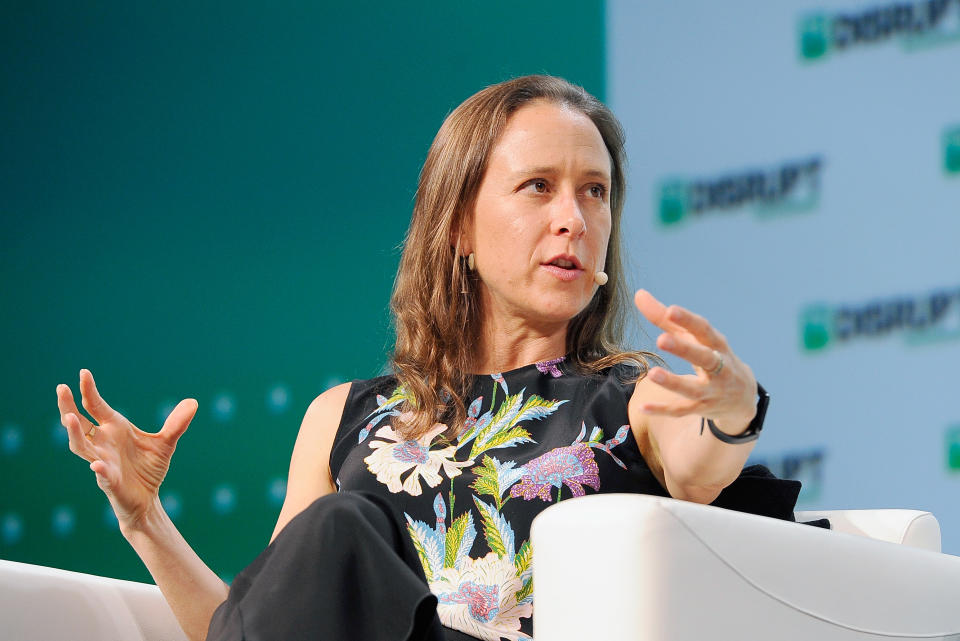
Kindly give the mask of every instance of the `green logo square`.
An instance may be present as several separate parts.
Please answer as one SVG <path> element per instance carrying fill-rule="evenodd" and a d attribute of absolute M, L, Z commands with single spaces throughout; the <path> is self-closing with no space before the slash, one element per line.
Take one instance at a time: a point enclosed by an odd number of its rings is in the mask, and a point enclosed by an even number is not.
<path fill-rule="evenodd" d="M 943 159 L 945 172 L 949 174 L 960 174 L 960 126 L 956 126 L 945 130 L 942 137 L 943 145 Z"/>
<path fill-rule="evenodd" d="M 688 212 L 688 201 L 689 187 L 687 181 L 672 179 L 661 182 L 659 200 L 657 207 L 659 220 L 663 225 L 668 226 L 681 222 Z"/>
<path fill-rule="evenodd" d="M 831 341 L 832 325 L 832 310 L 829 306 L 817 304 L 809 306 L 800 314 L 800 330 L 801 346 L 804 351 L 818 351 L 826 348 Z"/>
<path fill-rule="evenodd" d="M 948 471 L 955 472 L 960 472 L 960 424 L 946 428 L 945 441 L 946 463 Z"/>
<path fill-rule="evenodd" d="M 830 21 L 827 15 L 821 13 L 803 15 L 798 22 L 798 37 L 799 55 L 802 61 L 812 61 L 820 59 L 826 56 L 830 48 Z"/>

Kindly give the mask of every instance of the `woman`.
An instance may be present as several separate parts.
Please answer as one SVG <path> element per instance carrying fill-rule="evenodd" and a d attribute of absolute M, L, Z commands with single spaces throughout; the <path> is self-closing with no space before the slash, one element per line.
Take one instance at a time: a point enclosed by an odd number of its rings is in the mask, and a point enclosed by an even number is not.
<path fill-rule="evenodd" d="M 220 638 L 412 638 L 530 638 L 532 607 L 529 532 L 531 518 L 555 501 L 598 491 L 637 491 L 708 503 L 735 487 L 758 431 L 766 401 L 752 373 L 706 320 L 678 306 L 666 307 L 642 289 L 633 299 L 640 312 L 663 331 L 656 346 L 693 364 L 696 374 L 678 376 L 655 364 L 656 356 L 620 348 L 625 299 L 618 234 L 625 193 L 623 137 L 614 115 L 588 93 L 557 78 L 531 75 L 489 87 L 465 101 L 444 121 L 425 162 L 392 301 L 397 333 L 393 376 L 341 385 L 321 394 L 308 408 L 292 454 L 286 496 L 269 548 L 228 587 L 193 553 L 162 509 L 157 492 L 177 443 L 198 408 L 195 400 L 182 400 L 157 434 L 142 433 L 105 403 L 86 369 L 79 374 L 83 404 L 97 424 L 82 417 L 66 384 L 57 387 L 58 402 L 72 451 L 86 459 L 117 514 L 123 534 L 144 561 L 191 639 Z M 793 503 L 768 509 L 788 517 Z"/>

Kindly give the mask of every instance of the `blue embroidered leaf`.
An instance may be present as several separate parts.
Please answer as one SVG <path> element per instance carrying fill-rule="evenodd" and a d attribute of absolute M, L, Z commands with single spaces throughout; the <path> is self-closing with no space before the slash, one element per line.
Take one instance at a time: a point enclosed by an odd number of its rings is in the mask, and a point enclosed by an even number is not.
<path fill-rule="evenodd" d="M 457 550 L 454 568 L 460 570 L 463 563 L 468 558 L 476 537 L 477 532 L 471 510 L 465 513 L 468 519 L 464 535 Z"/>
<path fill-rule="evenodd" d="M 481 406 L 483 397 L 481 395 L 471 403 L 468 409 L 467 413 L 468 417 L 476 418 L 478 416 Z"/>
<path fill-rule="evenodd" d="M 592 428 L 590 436 L 588 440 L 589 442 L 594 443 L 600 442 L 603 438 L 603 432 L 598 425 Z"/>
<path fill-rule="evenodd" d="M 519 394 L 507 397 L 503 402 L 488 424 L 481 428 L 478 420 L 476 439 L 471 449 L 469 458 L 475 458 L 489 447 L 485 446 L 491 437 L 503 430 L 512 427 L 514 418 L 520 410 L 520 402 L 523 394 L 522 390 Z"/>
<path fill-rule="evenodd" d="M 485 503 L 475 496 L 474 501 L 480 512 L 483 523 L 483 531 L 491 550 L 510 563 L 514 563 L 515 551 L 514 530 L 503 516 L 491 505 Z"/>
<path fill-rule="evenodd" d="M 454 520 L 446 534 L 444 568 L 455 568 L 469 552 L 476 534 L 471 511 L 467 511 L 458 518 Z"/>
<path fill-rule="evenodd" d="M 585 424 L 583 421 L 580 433 L 571 445 L 581 442 L 584 437 L 586 433 L 586 429 Z"/>
<path fill-rule="evenodd" d="M 460 437 L 457 444 L 458 450 L 465 445 L 474 439 L 480 431 L 484 430 L 489 423 L 492 417 L 491 412 L 487 411 L 477 419 L 475 423 L 465 432 Z"/>
<path fill-rule="evenodd" d="M 367 416 L 368 417 L 380 412 L 384 412 L 392 409 L 405 400 L 407 400 L 413 405 L 413 400 L 412 396 L 408 395 L 402 387 L 398 387 L 393 392 L 389 398 L 384 398 L 380 395 L 377 396 L 378 407 Z"/>
<path fill-rule="evenodd" d="M 408 530 L 421 558 L 425 571 L 429 570 L 429 574 L 434 575 L 442 571 L 445 545 L 445 537 L 441 537 L 437 532 L 429 527 L 426 523 L 412 519 L 409 515 L 405 514 L 408 525 Z"/>
<path fill-rule="evenodd" d="M 390 411 L 376 416 L 370 421 L 360 433 L 358 442 L 362 443 L 377 424 L 389 416 L 395 416 L 399 415 L 399 411 Z"/>
<path fill-rule="evenodd" d="M 526 420 L 539 420 L 553 413 L 561 405 L 567 402 L 566 400 L 558 400 L 548 401 L 537 395 L 531 395 L 513 419 L 512 424 L 516 424 Z"/>
<path fill-rule="evenodd" d="M 504 378 L 500 372 L 495 374 L 491 374 L 491 378 L 493 378 L 499 384 L 503 391 L 505 395 L 509 396 L 508 387 Z"/>
<path fill-rule="evenodd" d="M 630 425 L 622 425 L 618 430 L 614 438 L 608 441 L 607 444 L 608 446 L 613 447 L 622 443 L 626 440 L 627 435 L 630 429 Z M 601 433 L 601 439 L 602 437 L 602 431 Z"/>
<path fill-rule="evenodd" d="M 501 464 L 495 457 L 492 460 L 497 472 L 498 487 L 501 498 L 511 487 L 522 478 L 524 472 L 523 468 L 516 468 L 516 461 L 507 461 Z"/>
<path fill-rule="evenodd" d="M 439 492 L 436 497 L 433 505 L 437 520 L 437 530 L 439 534 L 443 534 L 445 529 L 446 507 Z"/>

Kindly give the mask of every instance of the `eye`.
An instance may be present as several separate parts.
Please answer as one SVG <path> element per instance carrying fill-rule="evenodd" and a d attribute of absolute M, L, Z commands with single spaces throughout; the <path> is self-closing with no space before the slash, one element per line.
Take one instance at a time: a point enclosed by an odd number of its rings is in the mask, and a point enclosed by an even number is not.
<path fill-rule="evenodd" d="M 532 188 L 535 192 L 539 194 L 546 193 L 548 190 L 548 185 L 546 181 L 542 179 L 534 179 L 526 182 L 522 187 L 523 189 Z"/>
<path fill-rule="evenodd" d="M 606 195 L 607 191 L 605 186 L 601 184 L 595 184 L 590 187 L 589 191 L 590 195 L 594 197 L 599 199 L 603 199 Z"/>

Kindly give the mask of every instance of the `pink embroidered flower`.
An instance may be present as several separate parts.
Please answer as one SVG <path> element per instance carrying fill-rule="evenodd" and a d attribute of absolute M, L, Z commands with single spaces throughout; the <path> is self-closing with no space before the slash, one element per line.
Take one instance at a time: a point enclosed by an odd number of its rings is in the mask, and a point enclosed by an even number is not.
<path fill-rule="evenodd" d="M 544 374 L 549 374 L 554 378 L 558 378 L 562 376 L 562 372 L 556 366 L 565 360 L 565 356 L 556 359 L 545 361 L 535 363 L 537 369 Z"/>
<path fill-rule="evenodd" d="M 597 464 L 591 448 L 583 443 L 575 443 L 570 446 L 556 448 L 524 465 L 521 480 L 510 489 L 510 497 L 522 497 L 526 500 L 531 500 L 536 497 L 548 502 L 552 501 L 551 488 L 560 488 L 562 484 L 567 486 L 575 496 L 584 496 L 583 484 L 599 491 L 600 483 Z"/>

